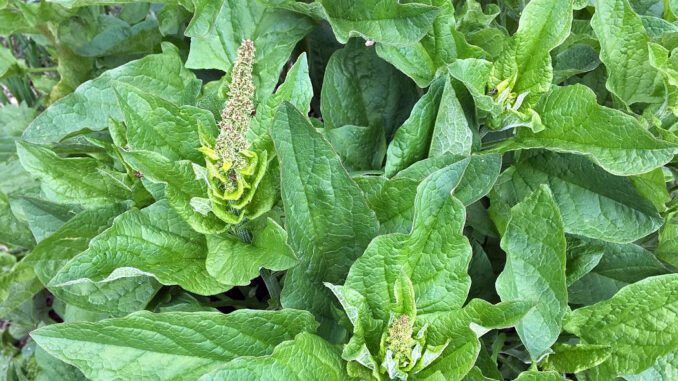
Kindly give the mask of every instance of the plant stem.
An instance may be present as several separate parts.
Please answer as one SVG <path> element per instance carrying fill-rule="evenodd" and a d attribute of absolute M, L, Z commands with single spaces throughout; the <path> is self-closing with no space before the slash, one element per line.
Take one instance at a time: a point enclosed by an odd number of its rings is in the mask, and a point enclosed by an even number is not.
<path fill-rule="evenodd" d="M 271 270 L 261 268 L 260 275 L 262 278 L 269 293 L 270 297 L 269 304 L 277 309 L 281 307 L 280 297 L 281 289 L 279 282 Z"/>
<path fill-rule="evenodd" d="M 30 67 L 25 70 L 29 72 L 30 73 L 38 73 L 51 72 L 55 72 L 59 69 L 55 66 L 52 67 L 42 67 L 32 68 Z"/>

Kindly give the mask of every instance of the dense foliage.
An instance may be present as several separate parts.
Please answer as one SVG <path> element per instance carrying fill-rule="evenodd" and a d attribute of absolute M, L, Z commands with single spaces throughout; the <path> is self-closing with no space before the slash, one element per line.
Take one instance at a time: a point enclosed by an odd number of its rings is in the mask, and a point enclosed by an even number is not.
<path fill-rule="evenodd" d="M 160 0 L 155 4 L 115 0 L 0 1 L 0 380 L 524 380 L 677 380 L 678 372 L 678 153 L 678 0 Z"/>

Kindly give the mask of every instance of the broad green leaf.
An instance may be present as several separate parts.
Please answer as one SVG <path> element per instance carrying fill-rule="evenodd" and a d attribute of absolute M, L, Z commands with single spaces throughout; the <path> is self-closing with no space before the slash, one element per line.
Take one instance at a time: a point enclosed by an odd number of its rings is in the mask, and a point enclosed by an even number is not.
<path fill-rule="evenodd" d="M 518 375 L 515 381 L 562 381 L 567 380 L 562 377 L 559 373 L 551 371 L 542 372 L 536 371 L 525 371 Z"/>
<path fill-rule="evenodd" d="M 600 262 L 606 251 L 606 245 L 601 241 L 589 240 L 574 236 L 567 236 L 567 255 L 566 274 L 568 287 L 573 284 L 584 276 L 590 273 Z"/>
<path fill-rule="evenodd" d="M 139 92 L 130 86 L 117 85 L 117 89 L 126 89 L 121 91 L 116 91 L 119 106 L 122 111 L 127 128 L 127 141 L 129 149 L 154 151 L 161 154 L 171 160 L 190 160 L 199 164 L 204 160 L 202 155 L 198 150 L 200 146 L 198 131 L 201 127 L 208 130 L 216 130 L 216 125 L 213 115 L 208 111 L 192 106 L 177 106 L 172 103 L 152 94 Z"/>
<path fill-rule="evenodd" d="M 598 365 L 609 358 L 612 350 L 609 345 L 577 344 L 579 345 L 556 344 L 553 349 L 555 353 L 549 354 L 543 365 L 544 369 L 555 371 L 562 373 L 578 373 Z"/>
<path fill-rule="evenodd" d="M 617 244 L 601 241 L 581 239 L 582 249 L 587 251 L 603 253 L 595 267 L 591 271 L 569 287 L 569 303 L 587 305 L 608 299 L 626 285 L 637 282 L 651 276 L 666 274 L 668 270 L 651 252 L 635 244 Z"/>
<path fill-rule="evenodd" d="M 196 379 L 206 373 L 242 356 L 262 356 L 272 353 L 279 343 L 292 339 L 300 332 L 315 330 L 316 324 L 312 316 L 304 311 L 292 310 L 268 311 L 240 310 L 227 314 L 212 312 L 174 312 L 157 314 L 144 311 L 121 318 L 104 320 L 96 323 L 70 323 L 47 326 L 32 332 L 31 337 L 46 351 L 61 360 L 77 367 L 91 380 L 130 379 L 140 379 L 152 374 L 154 379 L 161 380 Z"/>
<path fill-rule="evenodd" d="M 177 49 L 171 45 L 165 43 L 163 53 L 150 55 L 108 71 L 97 78 L 80 85 L 74 93 L 67 96 L 55 103 L 33 121 L 23 135 L 27 141 L 41 144 L 57 142 L 70 135 L 87 130 L 102 130 L 108 127 L 108 118 L 120 120 L 124 117 L 116 99 L 114 87 L 116 83 L 124 83 L 145 92 L 153 94 L 180 105 L 195 103 L 200 89 L 200 81 L 196 79 L 194 74 L 184 68 Z"/>
<path fill-rule="evenodd" d="M 667 208 L 666 209 L 666 204 L 672 199 L 667 189 L 666 179 L 662 168 L 658 168 L 654 170 L 640 175 L 629 177 L 630 180 L 641 195 L 652 203 L 659 212 L 665 212 Z"/>
<path fill-rule="evenodd" d="M 340 160 L 328 142 L 317 133 L 307 119 L 288 103 L 284 103 L 278 110 L 271 131 L 277 153 L 280 161 L 283 205 L 286 213 L 286 224 L 290 245 L 300 259 L 300 263 L 287 272 L 282 297 L 283 306 L 290 308 L 306 308 L 319 317 L 329 318 L 332 298 L 330 291 L 323 287 L 322 282 L 341 283 L 354 260 L 360 256 L 379 228 L 375 214 L 368 206 L 361 191 L 342 166 Z"/>
<path fill-rule="evenodd" d="M 305 115 L 310 111 L 310 104 L 313 97 L 313 88 L 309 74 L 309 70 L 308 61 L 306 53 L 302 53 L 294 64 L 286 74 L 285 80 L 265 102 L 258 105 L 254 119 L 252 119 L 247 134 L 249 141 L 254 142 L 258 139 L 269 135 L 269 128 L 273 121 L 277 108 L 284 102 L 289 102 L 292 104 Z"/>
<path fill-rule="evenodd" d="M 83 374 L 76 368 L 57 359 L 49 354 L 38 346 L 35 350 L 35 360 L 41 371 L 36 380 L 39 381 L 61 380 L 74 381 L 85 381 L 87 380 Z"/>
<path fill-rule="evenodd" d="M 677 268 L 678 268 L 678 214 L 674 212 L 667 214 L 664 224 L 659 232 L 659 240 L 656 252 L 657 257 Z"/>
<path fill-rule="evenodd" d="M 0 273 L 0 317 L 7 320 L 9 314 L 23 303 L 29 300 L 44 287 L 31 267 L 22 261 L 19 261 L 8 273 Z"/>
<path fill-rule="evenodd" d="M 669 6 L 670 1 L 658 0 L 629 0 L 629 4 L 630 4 L 634 11 L 640 15 L 644 15 L 651 16 L 662 17 L 664 9 L 663 9 L 665 4 Z"/>
<path fill-rule="evenodd" d="M 228 363 L 224 366 L 205 375 L 198 380 L 203 381 L 231 380 L 236 381 L 271 381 L 282 380 L 297 381 L 314 380 L 341 381 L 349 379 L 345 364 L 341 358 L 339 347 L 331 345 L 320 337 L 307 332 L 302 332 L 292 340 L 284 342 L 277 346 L 270 356 L 256 357 L 240 357 Z"/>
<path fill-rule="evenodd" d="M 120 272 L 152 276 L 165 285 L 178 285 L 187 290 L 202 295 L 213 295 L 228 290 L 232 286 L 220 283 L 208 273 L 205 263 L 208 253 L 207 246 L 204 236 L 196 232 L 163 200 L 141 210 L 133 209 L 116 218 L 111 228 L 90 241 L 88 250 L 79 255 L 62 268 L 50 283 L 54 287 L 87 279 L 97 282 L 116 278 Z"/>
<path fill-rule="evenodd" d="M 548 186 L 540 185 L 537 190 L 511 209 L 511 216 L 501 241 L 501 247 L 507 254 L 507 260 L 504 269 L 497 279 L 496 284 L 497 291 L 503 301 L 520 300 L 536 303 L 535 308 L 530 311 L 517 326 L 516 330 L 532 359 L 539 359 L 557 339 L 561 330 L 561 320 L 567 310 L 567 296 L 565 268 L 566 254 L 566 244 L 562 219 L 556 203 Z"/>
<path fill-rule="evenodd" d="M 21 135 L 24 130 L 37 115 L 37 110 L 29 107 L 24 103 L 17 105 L 4 105 L 0 109 L 0 125 L 3 126 L 0 130 L 0 162 L 15 157 L 16 148 L 14 143 Z"/>
<path fill-rule="evenodd" d="M 385 322 L 389 321 L 394 286 L 401 272 L 405 273 L 413 283 L 418 319 L 424 319 L 437 313 L 461 308 L 466 298 L 470 284 L 467 268 L 471 257 L 471 246 L 462 233 L 465 217 L 465 208 L 459 200 L 450 195 L 461 179 L 463 172 L 458 170 L 459 164 L 454 164 L 431 175 L 419 186 L 416 197 L 413 227 L 410 234 L 395 233 L 376 237 L 370 244 L 363 255 L 354 263 L 346 279 L 345 286 L 357 291 L 365 297 L 374 318 Z M 379 352 L 373 349 L 373 353 Z"/>
<path fill-rule="evenodd" d="M 31 216 L 17 206 L 18 197 L 32 195 L 39 192 L 38 185 L 22 167 L 16 153 L 16 141 L 27 126 L 37 113 L 35 109 L 28 107 L 24 102 L 17 105 L 7 104 L 0 107 L 0 157 L 0 171 L 3 175 L 0 179 L 0 242 L 11 246 L 30 247 L 34 245 L 34 237 L 32 236 L 28 220 Z"/>
<path fill-rule="evenodd" d="M 675 47 L 671 52 L 659 44 L 649 43 L 649 62 L 652 67 L 657 69 L 664 81 L 666 92 L 664 103 L 669 110 L 673 112 L 674 115 L 678 115 L 678 51 Z M 676 30 L 672 32 L 678 35 L 678 26 L 675 26 Z"/>
<path fill-rule="evenodd" d="M 620 111 L 598 105 L 593 91 L 582 85 L 555 88 L 539 103 L 537 110 L 546 129 L 536 133 L 521 128 L 514 140 L 507 141 L 500 149 L 514 149 L 543 148 L 554 151 L 580 154 L 586 156 L 611 173 L 622 176 L 642 174 L 666 164 L 678 151 L 678 144 L 657 139 L 644 128 L 637 119 Z"/>
<path fill-rule="evenodd" d="M 408 233 L 411 229 L 414 204 L 414 200 L 416 196 L 416 190 L 421 180 L 405 178 L 399 179 L 387 179 L 382 177 L 364 176 L 355 178 L 355 180 L 364 192 L 368 203 L 374 211 L 379 222 L 380 232 L 382 234 L 398 232 L 403 233 Z"/>
<path fill-rule="evenodd" d="M 105 229 L 109 227 L 113 218 L 123 212 L 125 208 L 119 205 L 109 205 L 104 207 L 82 211 L 67 222 L 53 234 L 40 242 L 22 262 L 32 267 L 40 280 L 57 298 L 75 306 L 89 310 L 103 312 L 118 316 L 127 314 L 144 308 L 160 286 L 153 279 L 144 276 L 132 277 L 122 277 L 106 282 L 80 282 L 55 286 L 49 284 L 63 266 L 79 254 L 86 250 L 91 240 Z"/>
<path fill-rule="evenodd" d="M 565 229 L 567 233 L 614 242 L 623 243 L 635 241 L 657 230 L 661 225 L 661 218 L 654 206 L 640 195 L 628 178 L 611 175 L 583 157 L 545 152 L 527 154 L 525 159 L 518 161 L 501 175 L 492 191 L 490 213 L 501 228 L 509 216 L 509 208 L 524 198 L 541 184 L 547 184 L 552 191 L 563 219 Z"/>
<path fill-rule="evenodd" d="M 347 366 L 349 372 L 355 376 L 355 373 L 366 373 L 365 376 L 375 375 L 375 371 L 378 367 L 377 360 L 370 351 L 369 345 L 372 349 L 376 349 L 376 341 L 370 339 L 374 339 L 383 331 L 385 322 L 374 318 L 364 295 L 349 287 L 325 283 L 325 286 L 331 290 L 340 303 L 345 313 L 353 328 L 351 338 L 342 351 L 342 358 L 350 363 Z"/>
<path fill-rule="evenodd" d="M 325 137 L 332 145 L 334 149 L 341 158 L 343 164 L 349 172 L 367 171 L 379 168 L 382 166 L 386 150 L 386 138 L 381 128 L 349 125 L 345 125 L 341 127 L 321 130 Z"/>
<path fill-rule="evenodd" d="M 12 210 L 11 204 L 13 203 L 11 199 L 7 197 L 4 193 L 0 192 L 0 243 L 13 246 L 30 247 L 34 245 L 34 237 L 32 236 L 31 231 L 25 221 L 19 218 Z"/>
<path fill-rule="evenodd" d="M 402 4 L 395 0 L 382 1 L 376 0 L 318 0 L 324 9 L 324 15 L 332 27 L 336 37 L 341 43 L 347 43 L 350 37 L 362 37 L 367 40 L 383 43 L 402 45 L 415 43 L 425 36 L 438 13 L 438 8 L 420 3 L 412 3 Z"/>
<path fill-rule="evenodd" d="M 53 2 L 63 6 L 67 8 L 73 8 L 97 5 L 117 4 L 121 4 L 136 3 L 138 0 L 50 0 Z M 171 4 L 177 3 L 175 4 L 187 5 L 187 0 L 157 0 L 156 3 Z"/>
<path fill-rule="evenodd" d="M 392 141 L 389 145 L 387 152 L 385 175 L 391 177 L 416 162 L 425 158 L 430 148 L 431 133 L 435 127 L 440 109 L 443 92 L 449 82 L 441 78 L 432 83 L 427 92 L 419 100 L 414 106 L 409 117 L 396 131 Z"/>
<path fill-rule="evenodd" d="M 502 160 L 501 156 L 490 154 L 484 154 L 482 155 L 472 155 L 469 159 L 469 163 L 459 184 L 454 191 L 454 196 L 460 200 L 464 205 L 468 206 L 478 201 L 488 194 L 495 184 L 501 170 Z"/>
<path fill-rule="evenodd" d="M 66 222 L 82 210 L 78 206 L 58 204 L 32 197 L 22 197 L 12 200 L 12 204 L 19 208 L 25 216 L 29 227 L 36 241 L 39 242 L 48 237 L 60 228 Z"/>
<path fill-rule="evenodd" d="M 464 310 L 448 311 L 448 312 L 431 316 L 430 324 L 427 330 L 427 342 L 434 344 L 446 344 L 445 349 L 433 363 L 414 375 L 413 380 L 419 380 L 438 380 L 461 380 L 473 367 L 477 358 L 480 347 L 477 335 L 469 328 L 470 322 Z"/>
<path fill-rule="evenodd" d="M 481 369 L 475 366 L 469 371 L 469 373 L 464 376 L 463 381 L 496 381 L 495 379 L 486 377 L 483 373 Z M 439 378 L 434 378 L 438 375 L 431 376 L 429 381 L 445 381 L 445 377 L 440 374 Z"/>
<path fill-rule="evenodd" d="M 115 170 L 107 166 L 103 162 L 90 157 L 61 158 L 52 151 L 45 147 L 25 142 L 17 142 L 17 151 L 22 164 L 31 174 L 41 180 L 41 188 L 47 199 L 59 203 L 79 204 L 88 207 L 94 207 L 123 202 L 135 199 L 135 186 L 126 174 Z"/>
<path fill-rule="evenodd" d="M 57 230 L 34 247 L 31 253 L 24 258 L 23 262 L 33 267 L 37 275 L 43 284 L 48 284 L 61 268 L 68 262 L 76 256 L 87 249 L 90 240 L 109 227 L 113 219 L 125 210 L 121 205 L 109 205 L 104 207 L 82 211 L 65 223 Z"/>
<path fill-rule="evenodd" d="M 162 37 L 158 30 L 158 22 L 154 19 L 149 19 L 132 25 L 118 17 L 105 14 L 100 14 L 95 17 L 90 18 L 86 21 L 74 18 L 65 20 L 58 28 L 58 37 L 61 43 L 79 56 L 88 57 L 97 57 L 117 55 L 138 55 L 152 53 L 155 47 L 160 44 Z"/>
<path fill-rule="evenodd" d="M 0 276 L 0 307 L 0 316 L 4 316 L 37 293 L 49 282 L 59 268 L 80 252 L 86 249 L 89 240 L 109 225 L 112 218 L 124 210 L 119 206 L 109 206 L 104 208 L 85 211 L 76 216 L 50 236 L 42 241 L 8 273 Z"/>
<path fill-rule="evenodd" d="M 4 78 L 7 74 L 8 75 L 14 74 L 15 69 L 19 63 L 13 55 L 11 50 L 3 46 L 0 46 L 0 78 Z"/>
<path fill-rule="evenodd" d="M 416 86 L 408 79 L 389 64 L 379 58 L 372 48 L 365 47 L 357 40 L 353 40 L 342 49 L 334 53 L 327 64 L 322 89 L 320 105 L 326 128 L 333 129 L 348 125 L 370 127 L 375 133 L 390 137 L 407 117 L 416 97 Z"/>
<path fill-rule="evenodd" d="M 471 154 L 473 142 L 473 135 L 461 105 L 458 99 L 452 84 L 448 81 L 442 95 L 441 103 L 436 121 L 431 137 L 431 146 L 428 155 L 433 157 L 448 153 L 463 156 L 467 156 Z"/>
<path fill-rule="evenodd" d="M 135 272 L 120 271 L 115 277 L 100 282 L 96 282 L 89 279 L 80 279 L 73 282 L 58 285 L 48 284 L 48 288 L 59 300 L 81 309 L 110 316 L 124 316 L 146 308 L 161 287 L 155 278 Z"/>
<path fill-rule="evenodd" d="M 387 152 L 386 175 L 390 177 L 394 175 L 399 171 L 424 158 L 439 156 L 447 153 L 463 156 L 470 156 L 473 140 L 472 133 L 462 107 L 458 100 L 448 75 L 434 82 L 425 96 L 420 99 L 415 106 L 410 116 L 396 132 Z"/>
<path fill-rule="evenodd" d="M 559 83 L 571 77 L 576 75 L 593 71 L 601 64 L 598 55 L 598 51 L 586 43 L 576 43 L 560 52 L 554 57 L 554 63 L 553 67 L 554 73 L 554 83 Z"/>
<path fill-rule="evenodd" d="M 487 88 L 493 68 L 492 62 L 481 59 L 470 58 L 468 59 L 458 59 L 448 66 L 448 71 L 452 77 L 464 84 L 474 99 L 476 107 L 493 115 L 498 115 L 504 110 L 490 95 L 486 95 Z"/>
<path fill-rule="evenodd" d="M 82 84 L 90 79 L 95 75 L 94 68 L 94 59 L 80 56 L 76 54 L 70 49 L 66 47 L 59 47 L 57 54 L 58 63 L 57 68 L 60 80 L 50 89 L 46 104 L 50 105 L 54 103 L 58 100 L 72 93 Z M 30 136 L 26 136 L 27 141 Z M 31 141 L 37 143 L 43 142 Z M 22 8 L 26 9 L 27 5 Z M 77 109 L 77 106 L 72 107 Z"/>
<path fill-rule="evenodd" d="M 647 278 L 624 288 L 610 299 L 590 306 L 579 308 L 566 316 L 564 329 L 578 336 L 588 344 L 610 345 L 612 350 L 610 358 L 601 365 L 604 373 L 612 376 L 638 373 L 652 366 L 659 358 L 668 354 L 678 348 L 678 325 L 674 324 L 676 319 L 676 310 L 678 303 L 678 275 L 672 274 Z"/>
<path fill-rule="evenodd" d="M 495 64 L 491 76 L 491 88 L 495 88 L 503 81 L 508 80 L 510 91 L 516 95 L 527 94 L 521 107 L 531 108 L 538 102 L 541 95 L 549 90 L 553 78 L 550 51 L 563 43 L 569 34 L 573 16 L 572 0 L 532 0 L 524 8 L 521 15 L 518 29 L 500 57 Z"/>
<path fill-rule="evenodd" d="M 236 53 L 243 40 L 248 39 L 252 40 L 257 51 L 254 68 L 254 79 L 257 101 L 265 100 L 273 91 L 278 81 L 280 72 L 298 41 L 311 31 L 313 24 L 307 17 L 284 10 L 269 7 L 258 1 L 214 0 L 196 0 L 195 5 L 195 14 L 186 31 L 186 35 L 191 37 L 191 46 L 186 66 L 192 69 L 219 69 L 229 74 L 236 59 Z"/>
<path fill-rule="evenodd" d="M 13 9 L 2 9 L 0 12 L 0 35 L 5 36 L 9 35 L 13 33 L 36 33 L 37 31 L 29 24 L 20 11 Z"/>
<path fill-rule="evenodd" d="M 199 207 L 200 202 L 195 202 L 200 199 L 207 200 L 207 186 L 204 180 L 206 176 L 206 170 L 198 165 L 185 160 L 173 161 L 157 153 L 148 151 L 131 151 L 122 153 L 124 159 L 146 179 L 156 183 L 165 184 L 165 194 L 168 202 L 175 210 L 192 228 L 201 233 L 206 234 L 219 233 L 225 229 L 225 224 L 209 209 Z"/>
<path fill-rule="evenodd" d="M 420 41 L 411 44 L 401 45 L 377 44 L 376 49 L 377 54 L 414 80 L 419 87 L 425 88 L 432 82 L 439 71 L 443 70 L 445 66 L 466 53 L 463 49 L 467 47 L 462 34 L 456 31 L 455 24 L 454 8 L 451 2 L 444 0 L 425 0 L 417 3 L 439 7 L 440 11 L 432 21 L 432 26 Z"/>
<path fill-rule="evenodd" d="M 591 25 L 599 39 L 601 47 L 600 58 L 605 65 L 608 75 L 606 87 L 628 105 L 640 102 L 647 103 L 662 102 L 664 90 L 661 76 L 656 69 L 651 66 L 649 62 L 648 44 L 649 40 L 640 18 L 633 10 L 627 0 L 597 1 L 595 13 L 591 21 Z"/>
<path fill-rule="evenodd" d="M 263 228 L 254 232 L 254 236 L 251 243 L 246 243 L 233 236 L 224 236 L 211 235 L 207 236 L 207 246 L 208 250 L 207 259 L 205 264 L 210 275 L 221 283 L 231 285 L 248 285 L 250 281 L 258 276 L 261 268 L 279 271 L 286 270 L 297 264 L 298 260 L 294 252 L 287 242 L 287 232 L 275 222 L 269 218 Z"/>
<path fill-rule="evenodd" d="M 0 178 L 0 192 L 12 197 L 29 196 L 38 196 L 40 192 L 39 186 L 39 182 L 31 176 L 22 165 L 17 154 L 17 157 L 12 158 L 4 162 L 0 162 L 0 170 L 4 176 Z M 16 144 L 13 143 L 15 148 Z"/>
<path fill-rule="evenodd" d="M 408 233 L 411 228 L 414 211 L 414 202 L 419 184 L 428 175 L 451 164 L 458 162 L 457 169 L 463 176 L 453 194 L 465 205 L 470 205 L 486 195 L 490 190 L 499 175 L 501 167 L 501 157 L 497 155 L 473 155 L 466 161 L 460 156 L 446 154 L 438 157 L 421 161 L 400 172 L 391 179 L 369 176 L 357 177 L 356 180 L 366 194 L 368 202 L 377 215 L 382 233 L 391 233 L 395 232 Z"/>
<path fill-rule="evenodd" d="M 464 308 L 464 313 L 469 321 L 479 327 L 473 327 L 479 337 L 491 329 L 500 329 L 514 326 L 534 307 L 534 303 L 521 301 L 520 300 L 504 302 L 494 305 L 482 299 L 472 299 Z"/>
<path fill-rule="evenodd" d="M 651 367 L 636 375 L 625 375 L 624 378 L 628 381 L 642 381 L 665 380 L 675 379 L 678 375 L 678 351 L 674 350 L 674 351 L 658 359 L 656 363 Z"/>

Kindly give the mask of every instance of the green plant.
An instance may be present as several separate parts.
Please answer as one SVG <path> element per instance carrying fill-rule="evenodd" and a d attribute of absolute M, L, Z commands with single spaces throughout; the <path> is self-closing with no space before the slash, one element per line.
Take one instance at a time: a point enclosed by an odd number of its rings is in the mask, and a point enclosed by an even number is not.
<path fill-rule="evenodd" d="M 314 0 L 184 0 L 149 3 L 86 0 L 0 1 L 0 252 L 0 378 L 11 380 L 494 380 L 672 380 L 678 372 L 678 201 L 678 161 L 678 2 L 671 0 Z"/>

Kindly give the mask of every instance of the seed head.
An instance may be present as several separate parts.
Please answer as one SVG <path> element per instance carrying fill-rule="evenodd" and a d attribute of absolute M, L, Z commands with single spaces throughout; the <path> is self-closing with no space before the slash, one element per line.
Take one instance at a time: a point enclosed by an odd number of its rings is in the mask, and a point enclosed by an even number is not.
<path fill-rule="evenodd" d="M 249 148 L 249 143 L 246 138 L 246 134 L 255 109 L 253 101 L 255 89 L 252 77 L 255 54 L 255 48 L 252 40 L 244 40 L 238 50 L 237 58 L 232 70 L 227 102 L 221 114 L 221 120 L 219 124 L 220 133 L 216 140 L 215 151 L 221 162 L 220 168 L 226 162 L 235 170 L 241 168 L 246 162 L 239 153 Z"/>
<path fill-rule="evenodd" d="M 413 333 L 413 325 L 408 315 L 403 315 L 392 322 L 388 332 L 387 343 L 388 347 L 392 352 L 395 360 L 401 363 L 408 361 L 411 355 L 412 349 L 416 343 L 412 337 Z"/>

